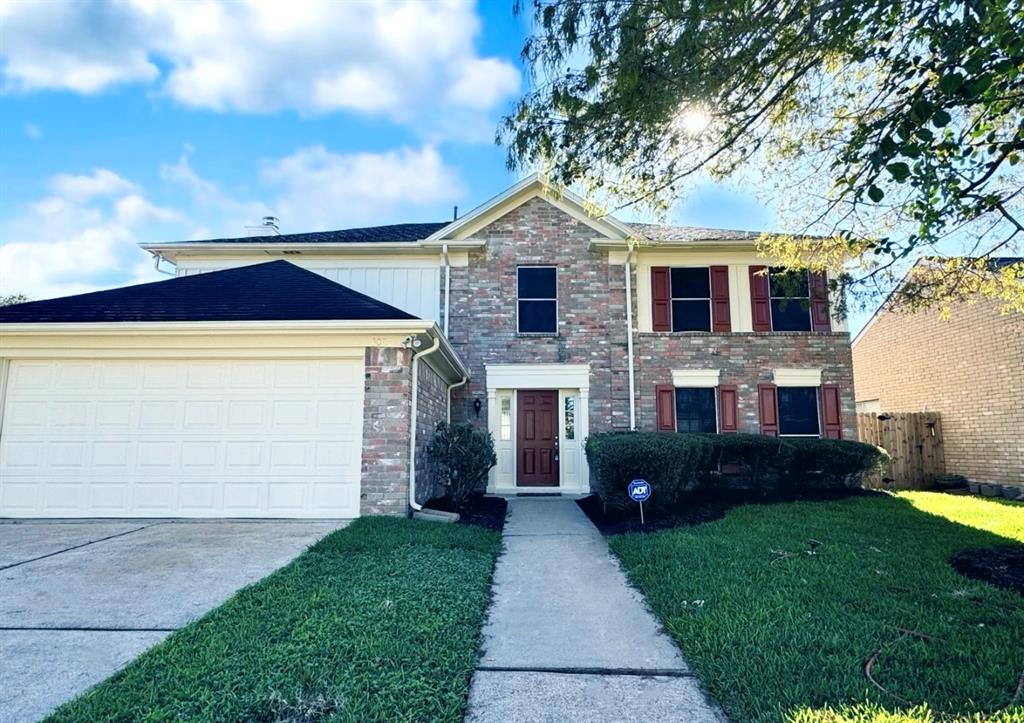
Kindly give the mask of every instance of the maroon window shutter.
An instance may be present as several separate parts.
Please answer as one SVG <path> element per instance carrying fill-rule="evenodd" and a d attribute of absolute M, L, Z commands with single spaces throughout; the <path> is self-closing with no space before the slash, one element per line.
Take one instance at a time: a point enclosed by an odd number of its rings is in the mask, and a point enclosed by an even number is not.
<path fill-rule="evenodd" d="M 673 432 L 676 430 L 675 407 L 675 389 L 673 385 L 669 384 L 665 384 L 656 386 L 656 409 L 657 431 L 662 432 Z"/>
<path fill-rule="evenodd" d="M 752 323 L 753 331 L 758 332 L 772 331 L 769 283 L 766 266 L 750 266 L 749 270 L 752 311 Z"/>
<path fill-rule="evenodd" d="M 825 272 L 809 272 L 809 282 L 812 331 L 821 332 L 831 332 L 831 320 L 828 293 L 828 284 Z"/>
<path fill-rule="evenodd" d="M 820 388 L 823 433 L 825 438 L 832 439 L 842 439 L 842 421 L 839 388 L 836 384 L 823 384 Z"/>
<path fill-rule="evenodd" d="M 711 301 L 712 311 L 712 332 L 731 332 L 731 325 L 728 266 L 710 266 Z"/>
<path fill-rule="evenodd" d="M 777 387 L 773 384 L 758 384 L 758 394 L 760 421 L 760 428 L 761 434 L 773 436 L 778 436 L 779 432 L 777 397 Z"/>
<path fill-rule="evenodd" d="M 734 433 L 738 431 L 737 387 L 732 385 L 720 385 L 718 388 L 719 400 L 719 433 Z"/>
<path fill-rule="evenodd" d="M 670 271 L 669 267 L 651 267 L 652 318 L 652 331 L 671 331 L 671 304 Z"/>

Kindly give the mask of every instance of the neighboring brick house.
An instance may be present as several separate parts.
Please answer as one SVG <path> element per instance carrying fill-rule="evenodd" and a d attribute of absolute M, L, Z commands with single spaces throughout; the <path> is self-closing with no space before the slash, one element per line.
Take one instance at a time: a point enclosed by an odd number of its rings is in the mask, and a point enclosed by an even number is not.
<path fill-rule="evenodd" d="M 381 304 L 370 317 L 322 312 L 316 303 L 290 304 L 287 316 L 275 316 L 274 303 L 250 300 L 242 283 L 203 311 L 182 309 L 177 317 L 107 315 L 117 328 L 70 315 L 43 340 L 44 305 L 73 308 L 74 298 L 0 310 L 0 341 L 14 343 L 4 433 L 0 438 L 0 471 L 18 468 L 18 487 L 0 485 L 0 515 L 170 514 L 229 515 L 244 507 L 257 515 L 314 515 L 341 509 L 402 515 L 434 494 L 422 448 L 438 420 L 469 421 L 493 433 L 498 460 L 488 487 L 493 491 L 588 492 L 589 473 L 582 447 L 589 434 L 613 430 L 738 432 L 847 438 L 855 437 L 853 384 L 849 338 L 842 320 L 833 318 L 825 276 L 798 273 L 796 284 L 784 285 L 755 250 L 757 233 L 628 223 L 590 215 L 580 199 L 567 192 L 554 194 L 534 175 L 456 221 L 280 235 L 273 226 L 258 236 L 143 245 L 160 263 L 174 263 L 177 279 L 149 286 L 175 291 L 201 273 L 207 293 L 218 290 L 231 272 L 278 255 L 313 274 L 292 279 L 278 294 L 306 298 L 321 285 L 362 293 L 365 303 Z M 66 440 L 29 441 L 38 419 L 86 398 L 90 409 L 104 398 L 104 361 L 73 389 L 62 380 L 77 378 L 54 349 L 63 345 L 85 349 L 68 353 L 109 359 L 106 349 L 126 347 L 133 375 L 174 377 L 163 387 L 121 391 L 126 404 L 115 484 L 106 484 L 93 463 L 108 438 L 94 415 L 73 432 L 77 451 L 58 470 L 46 461 Z M 248 418 L 234 398 L 260 391 L 233 392 L 237 358 L 287 357 L 296 370 L 262 369 L 266 397 Z M 161 335 L 208 333 L 203 362 L 163 362 Z M 335 433 L 320 427 L 321 409 L 339 394 L 350 401 Z M 162 427 L 149 427 L 131 406 L 186 410 Z M 207 409 L 206 448 L 191 443 L 188 408 Z M 343 476 L 346 502 L 329 510 L 316 501 Z M 44 386 L 24 374 L 29 357 L 47 359 Z M 323 365 L 344 356 L 346 381 L 339 388 Z M 204 375 L 225 381 L 212 390 L 192 383 Z M 333 441 L 336 434 L 359 441 L 361 452 Z M 233 453 L 243 439 L 258 462 Z M 261 480 L 245 497 L 232 485 Z M 158 467 L 145 455 L 163 449 Z M 158 482 L 164 506 L 154 503 Z M 117 335 L 134 333 L 130 345 Z M 301 349 L 287 335 L 301 335 Z"/>
<path fill-rule="evenodd" d="M 883 308 L 867 324 L 852 343 L 857 409 L 866 412 L 908 412 L 929 411 L 941 413 L 946 473 L 963 475 L 973 482 L 1024 486 L 1024 442 L 1020 433 L 1024 426 L 1024 313 L 1000 314 L 997 302 L 986 300 L 954 305 L 948 320 L 941 319 L 937 311 L 901 312 Z"/>

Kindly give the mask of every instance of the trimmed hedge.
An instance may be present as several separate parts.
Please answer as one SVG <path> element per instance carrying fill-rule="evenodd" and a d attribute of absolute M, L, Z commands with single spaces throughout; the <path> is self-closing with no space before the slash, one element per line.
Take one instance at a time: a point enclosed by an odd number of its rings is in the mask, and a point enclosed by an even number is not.
<path fill-rule="evenodd" d="M 592 435 L 587 441 L 585 450 L 592 474 L 592 488 L 606 505 L 621 509 L 632 504 L 625 491 L 631 479 L 644 478 L 652 484 L 654 493 L 647 504 L 654 512 L 674 510 L 690 493 L 712 491 L 727 492 L 753 498 L 783 494 L 793 496 L 848 487 L 859 487 L 862 476 L 876 468 L 887 456 L 884 450 L 862 442 L 807 438 L 782 438 L 745 434 L 681 434 L 638 432 L 616 432 Z"/>

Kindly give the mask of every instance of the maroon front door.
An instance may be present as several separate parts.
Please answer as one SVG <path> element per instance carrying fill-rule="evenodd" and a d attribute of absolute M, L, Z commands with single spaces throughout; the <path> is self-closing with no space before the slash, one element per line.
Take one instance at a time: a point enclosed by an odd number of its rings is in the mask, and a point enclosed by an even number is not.
<path fill-rule="evenodd" d="M 559 486 L 558 450 L 558 390 L 519 390 L 517 394 L 517 484 L 521 486 Z"/>

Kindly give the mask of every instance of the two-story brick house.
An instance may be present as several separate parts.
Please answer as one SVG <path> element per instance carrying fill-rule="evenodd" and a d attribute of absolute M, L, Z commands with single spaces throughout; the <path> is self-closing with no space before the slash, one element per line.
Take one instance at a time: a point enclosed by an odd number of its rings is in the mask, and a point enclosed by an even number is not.
<path fill-rule="evenodd" d="M 776 284 L 776 271 L 755 250 L 756 233 L 634 224 L 592 216 L 572 193 L 553 193 L 532 176 L 454 222 L 143 245 L 162 264 L 173 263 L 176 280 L 0 309 L 0 376 L 6 389 L 0 445 L 0 515 L 353 516 L 360 513 L 404 513 L 432 495 L 422 448 L 437 420 L 469 421 L 492 432 L 499 457 L 488 487 L 495 492 L 587 492 L 590 480 L 582 445 L 589 434 L 614 429 L 855 437 L 850 344 L 843 322 L 833 317 L 824 278 L 802 274 L 796 284 Z"/>

